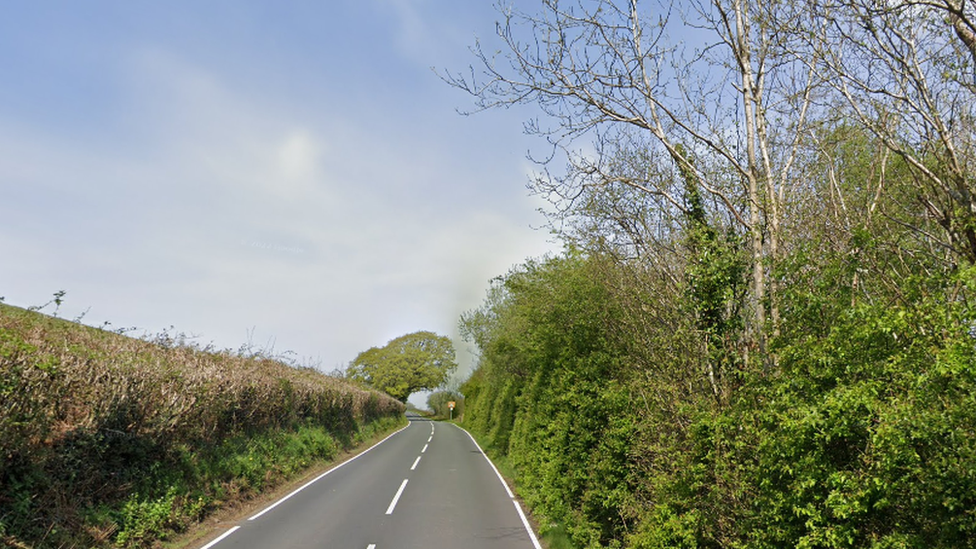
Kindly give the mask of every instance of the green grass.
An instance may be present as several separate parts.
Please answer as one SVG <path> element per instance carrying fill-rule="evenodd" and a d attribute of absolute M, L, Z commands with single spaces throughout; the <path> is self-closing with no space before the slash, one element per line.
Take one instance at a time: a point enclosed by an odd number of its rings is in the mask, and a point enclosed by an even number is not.
<path fill-rule="evenodd" d="M 546 529 L 545 533 L 540 536 L 540 540 L 547 549 L 576 549 L 564 525 L 556 524 Z"/>

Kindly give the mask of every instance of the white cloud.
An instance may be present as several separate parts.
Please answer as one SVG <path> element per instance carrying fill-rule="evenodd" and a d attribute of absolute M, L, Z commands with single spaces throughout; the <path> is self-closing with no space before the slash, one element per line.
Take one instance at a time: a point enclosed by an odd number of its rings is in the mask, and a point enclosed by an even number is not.
<path fill-rule="evenodd" d="M 468 48 L 473 45 L 478 29 L 484 32 L 494 32 L 494 21 L 498 19 L 498 14 L 489 2 L 455 2 L 440 0 L 374 0 L 371 4 L 380 17 L 392 22 L 394 44 L 399 55 L 425 69 L 434 66 L 440 67 L 457 62 L 469 63 Z"/>
<path fill-rule="evenodd" d="M 411 57 L 420 58 L 428 57 L 429 53 L 433 50 L 432 31 L 425 22 L 421 14 L 422 5 L 430 4 L 425 0 L 385 0 L 380 2 L 381 8 L 391 8 L 396 27 L 396 41 L 400 49 Z"/>
<path fill-rule="evenodd" d="M 68 290 L 68 309 L 92 306 L 91 322 L 107 321 L 157 330 L 173 324 L 226 347 L 237 347 L 252 329 L 258 342 L 276 338 L 278 350 L 292 349 L 302 355 L 322 356 L 326 370 L 352 359 L 357 352 L 411 330 L 428 329 L 453 334 L 458 314 L 479 304 L 489 280 L 528 256 L 546 252 L 546 236 L 527 229 L 528 204 L 506 204 L 494 194 L 520 195 L 522 180 L 509 181 L 510 191 L 455 156 L 458 143 L 429 141 L 431 132 L 404 142 L 407 131 L 389 132 L 365 126 L 355 113 L 329 112 L 327 100 L 299 117 L 289 106 L 227 83 L 220 74 L 161 50 L 140 50 L 130 58 L 126 104 L 119 107 L 127 124 L 116 138 L 87 142 L 1 126 L 0 180 L 6 197 L 27 185 L 18 202 L 22 213 L 0 220 L 0 250 L 6 262 L 0 294 L 24 305 L 37 304 L 59 288 Z M 395 2 L 410 26 L 411 3 Z"/>
<path fill-rule="evenodd" d="M 306 130 L 295 130 L 290 133 L 278 149 L 278 157 L 281 174 L 287 181 L 307 181 L 315 177 L 318 173 L 319 147 Z"/>

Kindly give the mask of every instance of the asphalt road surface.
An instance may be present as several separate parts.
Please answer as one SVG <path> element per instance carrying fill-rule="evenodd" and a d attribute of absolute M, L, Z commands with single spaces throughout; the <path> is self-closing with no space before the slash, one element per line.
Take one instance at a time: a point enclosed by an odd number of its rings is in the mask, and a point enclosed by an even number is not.
<path fill-rule="evenodd" d="M 538 542 L 531 531 L 519 505 L 490 462 L 466 432 L 451 424 L 431 422 L 410 414 L 410 424 L 367 451 L 333 469 L 224 532 L 203 549 L 333 548 L 338 549 L 454 549 L 539 549 Z"/>

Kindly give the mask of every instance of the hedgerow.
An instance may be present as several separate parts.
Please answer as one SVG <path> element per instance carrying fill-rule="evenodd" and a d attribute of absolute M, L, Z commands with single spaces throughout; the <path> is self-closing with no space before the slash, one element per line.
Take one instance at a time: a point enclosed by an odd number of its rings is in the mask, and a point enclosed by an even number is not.
<path fill-rule="evenodd" d="M 784 292 L 784 308 L 798 312 L 775 341 L 776 367 L 754 367 L 728 372 L 729 397 L 714 391 L 704 362 L 716 355 L 695 340 L 702 334 L 681 302 L 686 296 L 648 292 L 651 287 L 620 283 L 626 273 L 601 257 L 571 254 L 519 267 L 498 283 L 494 301 L 466 316 L 463 323 L 482 351 L 479 367 L 464 386 L 466 424 L 514 468 L 516 487 L 546 531 L 566 531 L 577 547 L 834 547 L 976 547 L 976 342 L 972 328 L 976 320 L 966 298 L 976 281 L 971 270 L 962 269 L 934 279 L 904 280 L 904 300 L 850 304 L 850 292 L 836 293 L 843 306 L 811 299 L 801 283 Z M 814 303 L 820 312 L 816 316 L 799 313 Z M 648 309 L 665 305 L 648 323 Z M 809 328 L 797 323 L 818 318 Z"/>
<path fill-rule="evenodd" d="M 246 499 L 353 444 L 368 432 L 401 416 L 404 406 L 391 397 L 359 388 L 309 369 L 300 369 L 272 360 L 200 349 L 171 338 L 140 340 L 0 304 L 0 535 L 6 544 L 42 547 L 75 546 L 147 546 L 194 523 L 228 502 Z"/>

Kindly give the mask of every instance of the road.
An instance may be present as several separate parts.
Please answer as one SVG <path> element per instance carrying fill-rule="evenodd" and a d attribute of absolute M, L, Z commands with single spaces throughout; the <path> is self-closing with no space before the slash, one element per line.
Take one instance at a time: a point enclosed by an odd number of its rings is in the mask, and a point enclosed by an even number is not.
<path fill-rule="evenodd" d="M 202 549 L 334 548 L 339 549 L 431 549 L 461 547 L 468 549 L 539 549 L 538 542 L 530 531 L 519 506 L 497 472 L 468 434 L 452 424 L 432 422 L 411 414 L 409 425 L 363 453 L 331 470 L 252 516 L 229 528 Z"/>

